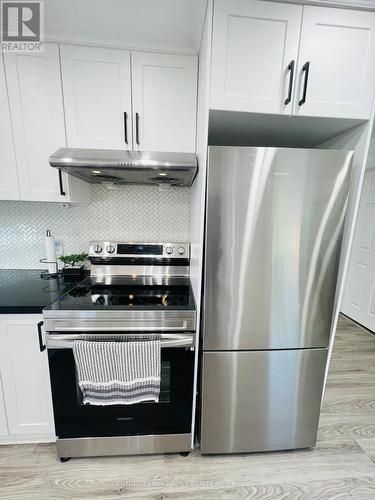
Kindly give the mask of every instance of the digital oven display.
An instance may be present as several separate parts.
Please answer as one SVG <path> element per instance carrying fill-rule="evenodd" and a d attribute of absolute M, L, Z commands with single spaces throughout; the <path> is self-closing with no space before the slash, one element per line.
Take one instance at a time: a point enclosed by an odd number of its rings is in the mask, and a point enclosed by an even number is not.
<path fill-rule="evenodd" d="M 153 245 L 131 244 L 117 244 L 117 254 L 120 255 L 163 255 L 163 245 Z"/>

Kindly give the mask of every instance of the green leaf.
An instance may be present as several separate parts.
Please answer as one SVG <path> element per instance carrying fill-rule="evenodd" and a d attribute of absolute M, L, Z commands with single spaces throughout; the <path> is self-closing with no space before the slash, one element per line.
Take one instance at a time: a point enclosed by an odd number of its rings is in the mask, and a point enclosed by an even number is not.
<path fill-rule="evenodd" d="M 60 256 L 59 259 L 61 261 L 66 265 L 75 266 L 76 263 L 82 263 L 87 260 L 88 254 L 83 252 L 84 253 L 65 255 Z"/>

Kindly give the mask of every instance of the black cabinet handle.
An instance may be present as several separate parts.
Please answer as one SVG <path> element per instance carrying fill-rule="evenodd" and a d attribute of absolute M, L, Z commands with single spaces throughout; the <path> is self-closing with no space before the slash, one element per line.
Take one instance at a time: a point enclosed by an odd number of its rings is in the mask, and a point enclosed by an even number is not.
<path fill-rule="evenodd" d="M 62 175 L 61 169 L 59 169 L 58 172 L 59 178 L 60 194 L 63 196 L 67 195 L 66 194 L 63 188 L 63 184 Z"/>
<path fill-rule="evenodd" d="M 292 94 L 293 83 L 294 75 L 295 62 L 293 59 L 289 64 L 287 68 L 287 69 L 289 73 L 289 80 L 288 95 L 284 102 L 285 105 L 289 104 L 291 102 Z"/>
<path fill-rule="evenodd" d="M 44 343 L 43 345 L 42 332 L 42 327 L 44 323 L 45 322 L 41 321 L 37 324 L 38 336 L 40 352 L 42 352 L 46 349 L 46 345 Z"/>
<path fill-rule="evenodd" d="M 309 69 L 310 63 L 308 62 L 306 62 L 302 68 L 302 73 L 305 73 L 304 77 L 304 81 L 302 97 L 299 101 L 299 106 L 303 105 L 306 101 L 307 87 L 308 83 Z"/>
<path fill-rule="evenodd" d="M 140 114 L 136 113 L 136 144 L 139 145 L 139 115 Z"/>
<path fill-rule="evenodd" d="M 124 112 L 124 139 L 126 144 L 128 144 L 127 129 L 127 112 Z"/>

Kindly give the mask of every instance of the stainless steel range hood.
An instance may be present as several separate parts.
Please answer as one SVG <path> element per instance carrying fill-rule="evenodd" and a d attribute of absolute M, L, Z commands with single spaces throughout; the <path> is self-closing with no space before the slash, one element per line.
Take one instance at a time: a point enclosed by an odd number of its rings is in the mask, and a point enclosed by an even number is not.
<path fill-rule="evenodd" d="M 117 150 L 85 149 L 68 148 L 61 148 L 49 157 L 49 162 L 52 167 L 57 168 L 79 178 L 92 183 L 131 184 L 166 185 L 177 186 L 191 186 L 197 172 L 197 165 L 196 156 L 191 153 L 148 152 Z"/>

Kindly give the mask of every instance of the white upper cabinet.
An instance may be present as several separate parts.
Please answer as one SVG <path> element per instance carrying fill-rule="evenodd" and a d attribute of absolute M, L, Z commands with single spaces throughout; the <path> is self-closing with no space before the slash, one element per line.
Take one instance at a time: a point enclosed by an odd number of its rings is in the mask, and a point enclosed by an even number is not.
<path fill-rule="evenodd" d="M 83 182 L 73 178 L 51 167 L 47 158 L 59 148 L 66 146 L 65 129 L 58 46 L 54 44 L 45 44 L 44 52 L 40 53 L 16 54 L 5 54 L 4 59 L 10 111 L 12 124 L 20 195 L 6 198 L 34 201 L 70 202 L 86 202 L 89 198 L 89 192 Z M 12 141 L 8 142 L 8 155 L 12 155 L 10 145 Z"/>
<path fill-rule="evenodd" d="M 322 7 L 302 6 L 253 0 L 215 0 L 214 7 L 211 88 L 211 109 L 250 112 L 338 118 L 365 119 L 370 118 L 375 85 L 375 13 Z"/>
<path fill-rule="evenodd" d="M 44 52 L 36 54 L 5 54 L 4 58 L 15 146 L 21 198 L 23 200 L 66 201 L 66 197 L 60 194 L 59 176 L 58 171 L 49 165 L 48 157 L 59 148 L 66 146 L 60 75 L 58 49 L 56 45 L 46 44 Z"/>
<path fill-rule="evenodd" d="M 140 150 L 157 151 L 195 152 L 196 108 L 197 76 L 197 58 L 193 56 L 185 56 L 153 53 L 133 52 L 132 57 L 133 120 L 133 129 L 134 149 Z"/>
<path fill-rule="evenodd" d="M 66 119 L 67 143 L 69 147 L 105 149 L 132 149 L 130 53 L 124 50 L 67 45 L 60 46 L 64 100 Z"/>
<path fill-rule="evenodd" d="M 197 64 L 197 57 L 154 53 L 135 52 L 131 53 L 125 50 L 66 45 L 60 47 L 67 137 L 68 147 L 115 149 L 155 150 L 195 152 Z"/>
<path fill-rule="evenodd" d="M 290 114 L 292 110 L 293 84 L 298 51 L 298 42 L 302 13 L 302 6 L 251 0 L 215 0 L 214 9 L 212 55 L 211 100 L 211 109 L 280 114 Z"/>
<path fill-rule="evenodd" d="M 20 199 L 19 187 L 17 169 L 10 116 L 3 61 L 2 57 L 0 55 L 0 199 L 8 200 L 9 199 L 16 200 Z"/>
<path fill-rule="evenodd" d="M 298 82 L 294 110 L 295 114 L 306 116 L 339 117 L 363 119 L 369 118 L 371 114 L 371 107 L 374 93 L 375 71 L 375 14 L 370 12 L 348 10 L 319 7 L 305 6 L 302 26 L 299 57 Z M 303 100 L 304 88 L 306 88 L 306 96 Z"/>

